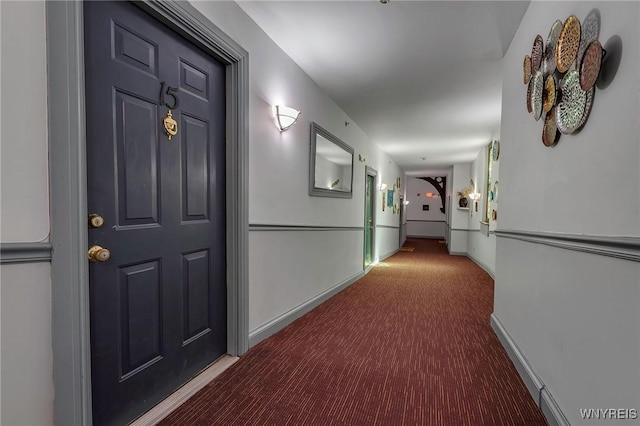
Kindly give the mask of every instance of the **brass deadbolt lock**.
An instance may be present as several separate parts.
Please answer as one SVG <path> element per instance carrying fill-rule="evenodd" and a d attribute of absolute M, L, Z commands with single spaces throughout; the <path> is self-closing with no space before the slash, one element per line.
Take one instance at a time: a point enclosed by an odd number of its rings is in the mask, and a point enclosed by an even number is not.
<path fill-rule="evenodd" d="M 88 249 L 88 258 L 90 262 L 107 262 L 110 258 L 110 251 L 107 249 L 97 245 L 95 245 Z"/>
<path fill-rule="evenodd" d="M 89 217 L 89 226 L 92 228 L 99 228 L 104 225 L 104 220 L 100 215 L 96 214 L 90 214 Z"/>

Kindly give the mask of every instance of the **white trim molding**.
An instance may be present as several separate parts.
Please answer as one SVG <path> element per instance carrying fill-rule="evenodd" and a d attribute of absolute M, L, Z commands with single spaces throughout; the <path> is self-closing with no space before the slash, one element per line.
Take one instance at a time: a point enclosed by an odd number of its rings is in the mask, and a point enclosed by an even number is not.
<path fill-rule="evenodd" d="M 10 243 L 0 243 L 0 264 L 25 263 L 50 262 L 51 260 L 52 245 L 48 242 L 14 242 Z"/>
<path fill-rule="evenodd" d="M 640 237 L 631 237 L 601 236 L 563 233 L 537 232 L 518 230 L 501 230 L 495 232 L 496 236 L 502 238 L 507 238 L 566 249 L 638 262 L 640 262 Z"/>
<path fill-rule="evenodd" d="M 323 226 L 301 225 L 289 225 L 267 224 L 249 224 L 249 231 L 363 231 L 365 227 L 332 226 Z"/>

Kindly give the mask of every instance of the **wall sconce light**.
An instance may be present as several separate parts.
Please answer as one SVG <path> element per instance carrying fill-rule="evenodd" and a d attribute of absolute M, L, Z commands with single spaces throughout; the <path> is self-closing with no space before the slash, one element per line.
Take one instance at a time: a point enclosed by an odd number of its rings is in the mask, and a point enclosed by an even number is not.
<path fill-rule="evenodd" d="M 479 199 L 481 197 L 481 193 L 475 192 L 473 192 L 468 195 L 468 196 L 471 200 L 475 201 Z"/>
<path fill-rule="evenodd" d="M 301 112 L 289 107 L 279 105 L 274 106 L 274 112 L 279 130 L 284 131 L 290 128 L 294 124 L 296 123 L 298 119 Z"/>
<path fill-rule="evenodd" d="M 384 191 L 387 187 L 387 184 L 385 183 L 381 183 L 379 189 L 380 191 Z"/>

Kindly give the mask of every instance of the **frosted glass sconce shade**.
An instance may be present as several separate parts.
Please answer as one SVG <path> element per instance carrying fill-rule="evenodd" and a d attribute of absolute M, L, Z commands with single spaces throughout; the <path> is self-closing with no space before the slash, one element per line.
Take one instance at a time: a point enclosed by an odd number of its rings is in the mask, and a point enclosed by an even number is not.
<path fill-rule="evenodd" d="M 291 127 L 298 119 L 300 112 L 292 108 L 280 105 L 276 105 L 274 108 L 278 127 L 280 131 L 284 131 Z"/>
<path fill-rule="evenodd" d="M 469 194 L 468 197 L 473 200 L 477 200 L 481 197 L 481 193 L 474 192 L 474 193 Z"/>

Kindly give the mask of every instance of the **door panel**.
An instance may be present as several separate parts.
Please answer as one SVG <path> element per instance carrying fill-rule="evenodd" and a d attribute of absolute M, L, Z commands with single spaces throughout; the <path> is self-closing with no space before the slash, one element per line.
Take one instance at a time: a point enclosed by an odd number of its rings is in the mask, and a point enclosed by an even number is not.
<path fill-rule="evenodd" d="M 184 314 L 183 322 L 184 326 L 183 337 L 183 344 L 188 344 L 194 339 L 205 333 L 210 331 L 209 324 L 209 305 L 207 302 L 209 299 L 209 288 L 207 284 L 210 280 L 209 273 L 210 269 L 209 264 L 209 254 L 208 250 L 188 254 L 183 257 L 183 300 L 184 306 L 183 310 Z"/>
<path fill-rule="evenodd" d="M 122 337 L 121 362 L 121 380 L 125 379 L 141 367 L 160 358 L 162 345 L 161 332 L 161 316 L 160 295 L 161 291 L 160 270 L 160 262 L 157 260 L 120 268 L 120 319 Z"/>
<path fill-rule="evenodd" d="M 115 59 L 157 77 L 157 58 L 158 56 L 157 45 L 132 32 L 116 23 L 113 23 L 113 42 Z"/>
<path fill-rule="evenodd" d="M 208 136 L 208 123 L 200 119 L 182 114 L 180 125 L 182 136 L 182 181 L 183 185 L 182 192 L 184 196 L 182 203 L 183 221 L 204 220 L 208 219 L 208 189 L 209 185 L 208 178 L 210 173 L 208 161 L 209 156 Z"/>
<path fill-rule="evenodd" d="M 159 152 L 156 144 L 158 139 L 157 126 L 158 122 L 157 107 L 154 103 L 115 90 L 115 99 L 116 136 L 114 140 L 116 153 L 117 181 L 118 226 L 158 224 L 159 201 L 158 197 L 159 187 L 158 174 Z"/>
<path fill-rule="evenodd" d="M 111 258 L 103 263 L 90 263 L 89 272 L 93 418 L 95 425 L 127 423 L 163 399 L 226 351 L 226 300 L 225 67 L 129 2 L 85 2 L 85 27 L 88 211 L 102 216 L 105 222 L 102 227 L 89 230 L 89 246 L 98 245 L 111 250 Z M 162 122 L 170 108 L 179 132 L 169 140 Z"/>

